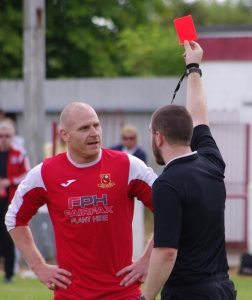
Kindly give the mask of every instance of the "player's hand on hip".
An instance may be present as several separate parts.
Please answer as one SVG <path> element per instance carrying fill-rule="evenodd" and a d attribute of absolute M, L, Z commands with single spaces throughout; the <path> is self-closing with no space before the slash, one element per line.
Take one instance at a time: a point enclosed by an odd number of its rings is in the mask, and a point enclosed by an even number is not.
<path fill-rule="evenodd" d="M 137 281 L 140 282 L 144 282 L 146 278 L 148 270 L 149 262 L 149 260 L 145 258 L 140 258 L 140 259 L 134 262 L 130 265 L 122 269 L 116 274 L 117 276 L 126 275 L 122 280 L 120 283 L 120 285 L 125 286 L 129 286 L 135 282 Z"/>
<path fill-rule="evenodd" d="M 69 277 L 72 275 L 70 272 L 55 265 L 51 265 L 44 263 L 45 264 L 40 264 L 40 265 L 33 268 L 33 270 L 36 275 L 41 282 L 49 288 L 47 289 L 53 290 L 56 288 L 61 288 L 66 289 L 71 283 L 71 281 Z"/>
<path fill-rule="evenodd" d="M 193 63 L 195 63 L 200 64 L 202 60 L 203 55 L 203 51 L 199 44 L 197 42 L 193 41 L 189 42 L 186 40 L 184 43 L 185 52 L 184 55 L 183 54 L 186 64 L 187 65 Z"/>

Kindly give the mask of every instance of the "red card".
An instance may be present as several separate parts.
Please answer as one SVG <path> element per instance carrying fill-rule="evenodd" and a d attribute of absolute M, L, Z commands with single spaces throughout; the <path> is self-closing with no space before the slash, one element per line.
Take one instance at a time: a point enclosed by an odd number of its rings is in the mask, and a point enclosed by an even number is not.
<path fill-rule="evenodd" d="M 197 40 L 197 35 L 193 20 L 191 15 L 190 15 L 179 18 L 175 19 L 174 18 L 174 23 L 177 33 L 179 41 L 181 45 L 185 43 L 183 42 L 186 40 L 190 41 L 195 40 Z"/>

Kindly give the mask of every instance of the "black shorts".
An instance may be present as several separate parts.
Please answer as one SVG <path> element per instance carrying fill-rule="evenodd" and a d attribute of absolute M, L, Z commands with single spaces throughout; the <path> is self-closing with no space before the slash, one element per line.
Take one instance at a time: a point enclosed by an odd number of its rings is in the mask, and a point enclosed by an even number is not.
<path fill-rule="evenodd" d="M 171 287 L 164 287 L 161 294 L 161 300 L 236 300 L 236 291 L 233 282 L 229 279 L 227 275 L 223 276 L 217 276 L 201 283 L 183 286 Z"/>

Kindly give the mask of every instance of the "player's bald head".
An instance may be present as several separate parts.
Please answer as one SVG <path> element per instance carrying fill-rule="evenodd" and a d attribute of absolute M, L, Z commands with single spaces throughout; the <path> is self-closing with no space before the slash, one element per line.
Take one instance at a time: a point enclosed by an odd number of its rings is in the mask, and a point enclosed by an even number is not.
<path fill-rule="evenodd" d="M 69 128 L 75 121 L 78 115 L 79 116 L 83 116 L 83 118 L 87 115 L 93 114 L 93 115 L 97 116 L 96 112 L 95 111 L 89 104 L 82 102 L 71 102 L 64 108 L 60 116 L 60 128 L 65 129 Z"/>

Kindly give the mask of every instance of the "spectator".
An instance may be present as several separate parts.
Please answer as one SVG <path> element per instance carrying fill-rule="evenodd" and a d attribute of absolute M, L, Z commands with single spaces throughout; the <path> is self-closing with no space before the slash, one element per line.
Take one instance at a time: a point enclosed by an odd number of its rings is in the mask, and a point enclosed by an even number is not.
<path fill-rule="evenodd" d="M 121 144 L 116 145 L 111 147 L 111 149 L 116 150 L 122 151 L 126 153 L 131 154 L 136 157 L 137 157 L 146 163 L 147 161 L 146 155 L 145 151 L 138 146 L 138 133 L 137 129 L 133 126 L 129 125 L 127 125 L 122 128 L 121 133 Z"/>
<path fill-rule="evenodd" d="M 6 117 L 4 120 L 5 123 L 10 123 L 13 128 L 14 128 L 15 132 L 14 137 L 12 139 L 12 143 L 13 147 L 18 149 L 23 152 L 26 152 L 25 147 L 25 141 L 23 137 L 19 135 L 17 135 L 16 126 L 16 122 L 12 118 Z"/>
<path fill-rule="evenodd" d="M 4 280 L 7 283 L 12 282 L 12 278 L 14 274 L 15 252 L 14 245 L 12 240 L 6 229 L 4 221 L 8 206 L 13 196 L 18 185 L 24 177 L 28 170 L 29 166 L 27 158 L 24 153 L 17 149 L 13 147 L 12 141 L 14 137 L 15 131 L 13 124 L 7 121 L 2 121 L 0 124 L 0 243 L 1 253 L 3 257 L 4 261 L 4 271 L 5 275 Z"/>
<path fill-rule="evenodd" d="M 25 145 L 24 138 L 18 135 L 17 136 L 16 129 L 16 124 L 15 120 L 7 116 L 5 112 L 0 107 L 0 122 L 4 121 L 7 122 L 11 123 L 11 127 L 13 127 L 15 131 L 14 137 L 12 139 L 12 143 L 15 148 L 19 148 L 22 152 L 25 148 Z"/>

